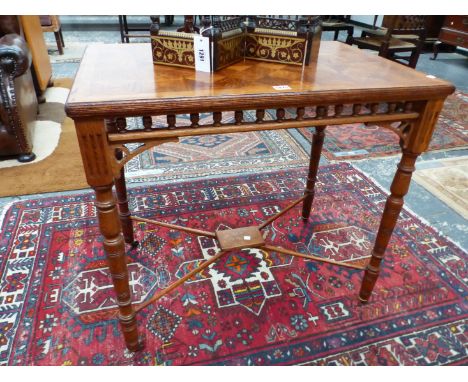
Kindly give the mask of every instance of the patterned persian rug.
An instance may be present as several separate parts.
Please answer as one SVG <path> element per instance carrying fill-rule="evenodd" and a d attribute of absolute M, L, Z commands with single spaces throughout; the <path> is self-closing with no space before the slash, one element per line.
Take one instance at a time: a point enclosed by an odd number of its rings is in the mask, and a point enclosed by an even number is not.
<path fill-rule="evenodd" d="M 251 174 L 260 171 L 271 171 L 290 168 L 294 168 L 307 164 L 309 156 L 289 133 L 283 129 L 276 131 L 267 131 L 204 136 L 182 137 L 178 143 L 166 143 L 148 150 L 134 158 L 126 166 L 126 174 L 128 182 L 162 182 L 182 179 L 186 180 L 201 177 L 211 177 L 224 174 Z M 177 116 L 177 126 L 190 126 L 189 115 Z M 140 118 L 126 118 L 129 128 L 141 127 L 142 122 Z M 212 113 L 202 113 L 200 117 L 200 125 L 212 123 Z M 166 117 L 153 117 L 153 125 L 166 125 Z M 234 112 L 224 112 L 222 123 L 234 120 Z M 255 121 L 255 111 L 248 111 L 243 114 L 246 121 Z M 270 114 L 266 115 L 266 119 L 271 118 Z"/>
<path fill-rule="evenodd" d="M 360 159 L 400 154 L 401 150 L 398 144 L 399 138 L 392 132 L 387 129 L 376 126 L 367 126 L 361 123 L 344 125 L 331 126 L 326 129 L 326 136 L 323 148 L 323 153 L 328 160 Z M 430 145 L 429 150 L 445 150 L 466 147 L 468 143 L 468 93 L 457 92 L 448 97 L 440 116 Z M 293 134 L 300 141 L 305 141 L 305 148 L 308 152 L 314 128 L 305 128 L 296 130 Z"/>
<path fill-rule="evenodd" d="M 231 252 L 195 278 L 139 313 L 139 326 L 146 339 L 146 349 L 135 354 L 125 350 L 116 318 L 116 306 L 98 228 L 92 194 L 16 202 L 4 215 L 0 243 L 0 365 L 177 365 L 198 364 L 221 365 L 442 365 L 467 363 L 467 254 L 407 210 L 403 211 L 390 244 L 382 271 L 371 301 L 363 306 L 357 298 L 362 272 L 254 249 Z M 301 195 L 304 183 L 305 168 L 292 170 L 131 189 L 132 208 L 135 213 L 205 230 L 226 229 L 260 223 Z M 346 262 L 362 263 L 370 251 L 386 195 L 379 187 L 348 163 L 321 166 L 315 205 L 308 223 L 302 223 L 299 205 L 280 218 L 266 231 L 267 241 L 288 248 Z M 213 239 L 188 235 L 146 224 L 137 224 L 136 234 L 143 247 L 129 252 L 129 269 L 134 301 L 137 305 L 218 251 Z"/>

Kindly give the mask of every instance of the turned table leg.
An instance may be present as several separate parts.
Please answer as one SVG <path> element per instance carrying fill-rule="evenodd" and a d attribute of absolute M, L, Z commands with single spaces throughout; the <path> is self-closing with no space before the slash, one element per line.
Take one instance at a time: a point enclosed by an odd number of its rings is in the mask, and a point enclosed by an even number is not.
<path fill-rule="evenodd" d="M 400 213 L 404 203 L 403 198 L 408 191 L 412 174 L 415 169 L 415 164 L 418 154 L 407 151 L 403 151 L 402 157 L 398 167 L 390 189 L 391 194 L 387 199 L 372 253 L 372 255 L 364 275 L 359 295 L 359 299 L 363 302 L 367 302 L 371 294 L 379 274 L 381 262 Z"/>
<path fill-rule="evenodd" d="M 128 350 L 135 351 L 139 350 L 141 346 L 138 337 L 136 316 L 132 304 L 131 291 L 129 283 L 129 278 L 126 259 L 125 246 L 123 238 L 115 200 L 112 190 L 112 183 L 111 185 L 94 187 L 96 195 L 96 206 L 98 213 L 100 231 L 104 238 L 104 248 L 107 255 L 108 264 L 116 296 L 117 304 L 119 308 L 119 320 Z"/>
<path fill-rule="evenodd" d="M 115 179 L 115 186 L 117 198 L 119 209 L 119 216 L 122 227 L 124 238 L 126 243 L 130 244 L 133 248 L 137 247 L 139 243 L 134 240 L 134 233 L 132 221 L 130 218 L 131 217 L 131 213 L 129 209 L 127 191 L 126 185 L 125 176 L 124 166 L 121 167 L 120 173 L 120 177 Z M 118 160 L 122 159 L 122 152 L 118 151 L 116 155 Z"/>
<path fill-rule="evenodd" d="M 95 203 L 99 222 L 99 229 L 104 239 L 103 244 L 107 258 L 119 312 L 118 316 L 125 342 L 128 349 L 135 352 L 144 346 L 138 336 L 136 315 L 132 303 L 132 298 L 128 272 L 124 240 L 115 197 L 112 189 L 114 184 L 114 174 L 112 170 L 112 156 L 109 149 L 103 120 L 95 119 L 76 119 L 75 124 L 86 176 L 88 183 L 95 191 L 96 199 Z"/>
<path fill-rule="evenodd" d="M 325 135 L 325 126 L 315 127 L 315 132 L 313 135 L 310 158 L 308 175 L 307 180 L 305 192 L 306 197 L 303 202 L 302 217 L 305 221 L 309 218 L 315 192 L 315 187 L 321 154 L 323 144 Z"/>

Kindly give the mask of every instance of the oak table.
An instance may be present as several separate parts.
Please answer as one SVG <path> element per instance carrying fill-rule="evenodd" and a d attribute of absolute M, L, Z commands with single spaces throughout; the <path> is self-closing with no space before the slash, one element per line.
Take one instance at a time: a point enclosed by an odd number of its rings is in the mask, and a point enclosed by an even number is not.
<path fill-rule="evenodd" d="M 418 155 L 427 149 L 440 111 L 446 97 L 454 91 L 453 85 L 393 62 L 338 42 L 322 42 L 318 62 L 304 67 L 248 60 L 233 65 L 213 74 L 199 72 L 189 69 L 153 65 L 150 44 L 94 45 L 87 48 L 66 104 L 67 115 L 74 119 L 87 180 L 95 192 L 99 222 L 119 310 L 119 319 L 127 347 L 134 352 L 143 346 L 138 336 L 136 313 L 211 264 L 232 249 L 254 247 L 365 270 L 359 297 L 364 303 L 368 300 L 378 276 L 382 259 L 403 204 Z M 228 231 L 207 232 L 131 216 L 128 206 L 123 166 L 130 159 L 148 148 L 186 136 L 295 128 L 315 126 L 306 189 L 302 197 L 258 227 L 242 227 Z M 314 196 L 314 188 L 326 126 L 356 122 L 378 124 L 391 130 L 399 136 L 402 156 L 394 177 L 369 262 L 366 268 L 319 258 L 266 244 L 259 231 L 298 203 L 303 202 L 302 217 L 307 221 Z M 218 240 L 221 251 L 167 288 L 137 307 L 132 304 L 126 261 L 125 243 L 137 246 L 133 236 L 132 219 L 196 234 L 213 237 Z M 126 128 L 125 117 L 138 116 L 143 117 L 143 127 L 137 131 Z M 191 126 L 176 126 L 176 114 L 190 114 Z M 167 115 L 167 127 L 153 126 L 151 116 Z M 213 124 L 199 125 L 200 112 L 213 114 Z M 256 122 L 243 121 L 243 111 L 256 109 Z M 264 120 L 264 109 L 276 109 L 276 121 Z M 234 121 L 222 123 L 222 112 L 234 111 Z M 293 118 L 285 118 L 285 108 L 296 110 Z M 136 149 L 127 147 L 127 143 L 141 143 Z M 117 201 L 112 192 L 115 183 Z M 313 113 L 305 113 L 306 108 L 312 108 Z"/>

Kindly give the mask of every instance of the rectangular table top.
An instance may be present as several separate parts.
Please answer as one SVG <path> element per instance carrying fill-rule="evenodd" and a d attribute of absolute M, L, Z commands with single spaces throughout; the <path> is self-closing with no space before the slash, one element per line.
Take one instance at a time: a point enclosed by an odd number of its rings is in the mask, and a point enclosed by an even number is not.
<path fill-rule="evenodd" d="M 406 101 L 442 99 L 454 91 L 453 85 L 446 81 L 429 77 L 425 74 L 370 53 L 340 42 L 321 42 L 318 62 L 303 67 L 250 60 L 245 60 L 214 73 L 198 72 L 194 70 L 153 64 L 150 44 L 98 44 L 89 46 L 85 53 L 66 104 L 67 114 L 72 117 L 119 116 L 210 111 L 293 106 L 303 101 L 303 105 L 339 102 Z"/>

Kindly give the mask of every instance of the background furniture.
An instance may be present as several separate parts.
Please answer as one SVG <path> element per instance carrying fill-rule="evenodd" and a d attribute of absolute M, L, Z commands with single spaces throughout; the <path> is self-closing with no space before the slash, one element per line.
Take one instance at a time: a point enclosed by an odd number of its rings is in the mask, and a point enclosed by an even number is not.
<path fill-rule="evenodd" d="M 45 101 L 42 96 L 47 87 L 51 85 L 52 72 L 52 68 L 43 34 L 39 16 L 24 16 L 19 16 L 19 18 L 23 34 L 32 55 L 32 69 L 33 79 L 35 83 L 36 92 L 40 102 Z"/>
<path fill-rule="evenodd" d="M 121 38 L 121 43 L 129 43 L 131 38 L 150 38 L 149 30 L 150 28 L 150 22 L 148 22 L 148 27 L 143 28 L 129 27 L 127 17 L 126 15 L 118 15 L 119 23 L 119 27 Z M 165 26 L 171 26 L 174 22 L 174 15 L 165 15 Z M 134 34 L 131 32 L 147 32 L 145 33 Z"/>
<path fill-rule="evenodd" d="M 468 48 L 468 16 L 445 16 L 444 22 L 439 35 L 438 39 L 439 41 L 434 44 L 434 55 L 431 59 L 436 59 L 439 52 L 440 47 L 441 43 L 459 47 Z"/>
<path fill-rule="evenodd" d="M 37 114 L 37 100 L 30 69 L 31 57 L 25 41 L 21 36 L 15 33 L 9 33 L 18 29 L 18 22 L 16 16 L 1 16 L 0 21 L 0 158 L 17 157 L 20 162 L 27 162 L 35 159 L 35 155 L 32 151 L 32 123 L 35 119 Z"/>
<path fill-rule="evenodd" d="M 408 66 L 415 68 L 425 39 L 426 33 L 425 16 L 414 16 L 406 15 L 404 16 L 387 16 L 384 20 L 384 27 L 376 29 L 364 29 L 359 39 L 348 35 L 347 43 L 351 45 L 354 44 L 361 48 L 378 51 L 380 56 L 393 60 L 400 63 L 403 60 L 408 62 Z M 402 56 L 398 53 L 409 53 L 409 56 Z"/>
<path fill-rule="evenodd" d="M 128 25 L 127 16 L 125 15 L 120 15 L 118 16 L 119 20 L 119 27 L 121 38 L 121 42 L 124 43 L 128 43 L 130 42 L 130 38 L 143 38 L 150 37 L 149 32 L 149 25 L 145 28 L 134 28 L 136 27 L 130 28 Z M 145 34 L 134 34 L 131 32 L 148 32 Z"/>
<path fill-rule="evenodd" d="M 320 57 L 316 65 L 297 66 L 248 60 L 227 67 L 216 73 L 199 73 L 169 66 L 153 66 L 150 44 L 109 44 L 87 47 L 65 107 L 68 115 L 74 120 L 88 184 L 95 190 L 97 215 L 119 310 L 119 320 L 126 345 L 130 351 L 141 350 L 136 313 L 155 301 L 224 255 L 226 251 L 222 250 L 179 279 L 138 306 L 133 305 L 129 279 L 125 243 L 135 246 L 132 220 L 144 220 L 130 216 L 124 174 L 124 163 L 149 148 L 167 142 L 177 142 L 179 137 L 294 128 L 315 126 L 309 170 L 304 195 L 296 204 L 303 201 L 302 217 L 307 220 L 313 200 L 317 173 L 326 126 L 348 123 L 376 123 L 393 131 L 400 139 L 402 156 L 392 183 L 368 265 L 352 265 L 364 271 L 359 298 L 363 302 L 368 301 L 379 274 L 381 263 L 407 193 L 418 156 L 428 148 L 436 122 L 446 97 L 454 91 L 453 85 L 382 58 L 365 54 L 342 43 L 325 41 L 321 43 Z M 239 230 L 232 232 L 235 244 L 251 239 L 256 247 L 271 250 L 253 230 L 245 237 Z M 320 261 L 328 260 L 275 246 L 273 251 Z M 142 128 L 128 130 L 125 117 L 142 117 Z M 167 127 L 153 126 L 151 115 L 167 115 Z M 190 114 L 191 126 L 178 126 L 177 114 Z M 256 110 L 256 122 L 244 121 L 244 110 Z M 212 114 L 213 123 L 200 124 L 200 112 Z M 276 120 L 264 120 L 265 109 L 276 109 Z M 232 248 L 230 239 L 215 233 L 224 248 Z M 223 112 L 234 112 L 234 121 L 223 121 Z M 175 228 L 172 224 L 151 221 L 161 226 Z M 279 84 L 288 85 L 287 91 L 274 88 Z M 199 230 L 182 227 L 187 232 L 200 234 Z M 285 107 L 295 111 L 292 116 L 286 116 Z M 140 143 L 131 150 L 126 143 Z M 332 260 L 333 264 L 343 266 L 351 265 Z M 313 108 L 314 112 L 306 114 L 306 108 Z M 117 201 L 113 192 L 114 182 L 116 186 Z M 274 215 L 267 222 L 278 216 Z"/>
<path fill-rule="evenodd" d="M 433 45 L 437 42 L 439 34 L 443 24 L 445 16 L 441 15 L 429 15 L 425 17 L 426 23 L 425 22 L 426 28 L 426 37 L 424 43 L 424 49 L 431 51 L 433 50 Z"/>
<path fill-rule="evenodd" d="M 40 20 L 43 32 L 52 32 L 54 33 L 57 46 L 60 55 L 63 55 L 63 48 L 65 47 L 59 16 L 41 15 Z"/>
<path fill-rule="evenodd" d="M 334 38 L 335 42 L 338 39 L 340 31 L 346 31 L 348 36 L 353 36 L 354 30 L 354 26 L 348 22 L 350 22 L 350 16 L 326 16 L 322 22 L 322 31 L 326 32 L 327 31 L 334 31 Z"/>
<path fill-rule="evenodd" d="M 185 16 L 184 17 L 184 22 L 183 26 L 177 29 L 177 32 L 192 33 L 198 33 L 200 32 L 200 28 L 196 26 L 196 16 L 191 15 L 187 15 Z"/>

